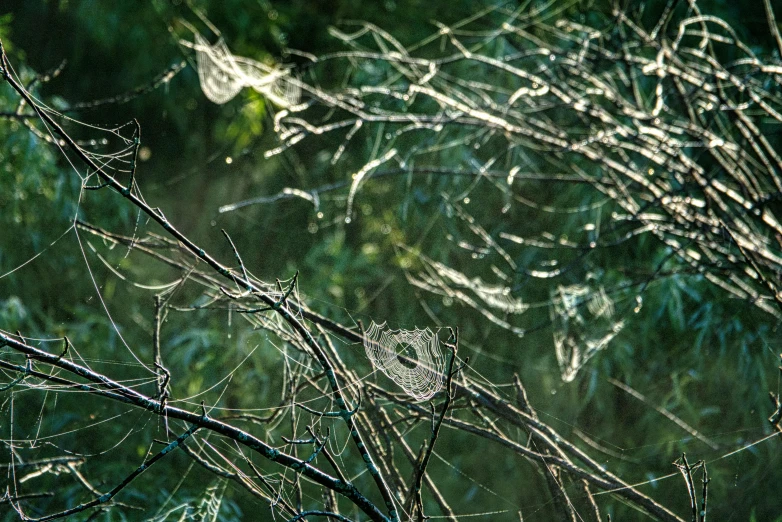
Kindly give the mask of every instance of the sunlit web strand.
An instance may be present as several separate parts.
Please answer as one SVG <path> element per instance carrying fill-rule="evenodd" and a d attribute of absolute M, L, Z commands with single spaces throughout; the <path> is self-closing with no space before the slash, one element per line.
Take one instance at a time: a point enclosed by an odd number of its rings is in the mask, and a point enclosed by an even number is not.
<path fill-rule="evenodd" d="M 123 336 L 118 326 L 114 320 L 102 295 L 89 263 L 86 252 L 82 243 L 81 237 L 78 232 L 78 229 L 74 228 L 74 229 L 81 252 L 91 280 L 96 293 L 107 316 L 111 324 L 113 329 L 122 343 L 139 365 L 140 365 L 150 372 L 155 373 L 153 370 L 140 359 L 129 345 Z"/>
<path fill-rule="evenodd" d="M 223 104 L 231 100 L 245 87 L 251 87 L 279 106 L 288 107 L 297 103 L 300 97 L 300 87 L 290 79 L 290 70 L 280 67 L 271 67 L 255 60 L 234 55 L 230 51 L 222 38 L 212 46 L 201 34 L 195 33 L 195 44 L 182 40 L 181 44 L 196 51 L 197 66 L 200 84 L 204 95 L 214 103 Z"/>

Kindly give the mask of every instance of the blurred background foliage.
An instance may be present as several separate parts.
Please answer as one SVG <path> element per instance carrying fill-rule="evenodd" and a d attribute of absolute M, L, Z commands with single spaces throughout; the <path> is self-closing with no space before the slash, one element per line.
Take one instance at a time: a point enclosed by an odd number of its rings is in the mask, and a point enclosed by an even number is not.
<path fill-rule="evenodd" d="M 488 4 L 413 0 L 248 1 L 244 0 L 118 2 L 5 0 L 0 7 L 0 37 L 13 64 L 26 82 L 65 63 L 57 77 L 31 88 L 38 98 L 59 109 L 128 92 L 183 61 L 188 64 L 171 81 L 126 102 L 72 112 L 73 119 L 109 128 L 137 118 L 142 128 L 142 156 L 137 180 L 148 203 L 161 208 L 178 228 L 227 262 L 233 256 L 219 229 L 228 230 L 249 269 L 264 280 L 289 279 L 297 269 L 302 297 L 312 309 L 350 326 L 373 319 L 400 327 L 458 325 L 474 371 L 502 387 L 518 372 L 542 418 L 566 435 L 581 433 L 613 451 L 604 463 L 632 484 L 674 472 L 671 462 L 682 454 L 709 461 L 713 520 L 781 520 L 778 490 L 782 472 L 778 440 L 772 439 L 730 457 L 730 452 L 768 435 L 769 391 L 779 392 L 778 354 L 782 348 L 777 319 L 721 292 L 698 275 L 672 274 L 649 285 L 638 313 L 631 298 L 616 303 L 628 322 L 607 349 L 593 358 L 571 383 L 563 383 L 554 355 L 548 307 L 528 312 L 528 332 L 522 339 L 451 299 L 428 296 L 410 286 L 405 274 L 421 269 L 417 252 L 473 276 L 492 281 L 492 258 L 463 246 L 476 240 L 462 220 L 442 218 L 454 212 L 442 194 L 458 194 L 471 186 L 472 178 L 388 175 L 367 180 L 358 192 L 352 221 L 345 224 L 346 182 L 372 155 L 376 139 L 351 140 L 340 163 L 330 164 L 340 138 L 328 135 L 306 141 L 296 151 L 266 158 L 263 152 L 276 146 L 271 108 L 258 93 L 246 90 L 225 106 L 212 105 L 201 93 L 192 56 L 176 42 L 187 35 L 176 22 L 180 17 L 200 25 L 194 11 L 205 13 L 237 55 L 296 64 L 299 76 L 326 89 L 381 83 L 393 70 L 350 70 L 336 61 L 313 65 L 303 56 L 345 51 L 345 44 L 328 33 L 331 25 L 350 33 L 350 20 L 372 21 L 408 46 L 437 31 L 433 19 L 451 26 Z M 54 145 L 44 143 L 17 120 L 0 119 L 0 276 L 40 254 L 28 264 L 0 279 L 0 328 L 34 338 L 66 335 L 94 367 L 130 380 L 146 375 L 128 356 L 127 343 L 137 355 L 150 360 L 154 291 L 132 287 L 113 275 L 108 266 L 145 285 L 167 284 L 177 273 L 136 252 L 68 231 L 75 217 L 127 236 L 155 229 L 117 196 L 99 191 L 80 193 L 80 181 Z M 231 409 L 273 404 L 279 394 L 283 366 L 274 340 L 225 310 L 170 311 L 162 329 L 166 365 L 181 376 L 173 385 L 175 398 L 194 396 L 239 366 L 228 389 L 219 387 L 193 400 L 219 401 Z M 56 405 L 30 391 L 1 395 L 4 414 L 14 407 L 14 438 L 42 441 L 26 458 L 71 446 L 70 440 L 89 441 L 91 474 L 113 484 L 146 452 L 158 421 L 120 405 L 60 397 Z M 525 520 L 548 520 L 552 513 L 537 493 L 544 482 L 521 459 L 473 448 L 463 434 L 448 432 L 438 449 L 451 465 L 435 460 L 429 472 L 452 499 L 456 513 L 521 510 Z M 644 234 L 615 249 L 569 260 L 579 264 L 565 282 L 580 285 L 597 272 L 602 282 L 622 283 L 629 275 L 679 269 L 656 240 Z M 121 499 L 153 516 L 170 494 L 195 506 L 215 492 L 210 476 L 182 455 L 173 455 L 168 467 L 144 476 Z M 576 215 L 544 214 L 520 204 L 500 213 L 504 203 L 498 194 L 480 185 L 460 204 L 493 234 L 523 226 L 528 230 L 564 230 L 582 238 L 584 224 Z M 702 9 L 728 20 L 759 55 L 775 53 L 760 2 L 701 1 Z M 603 197 L 588 186 L 521 182 L 538 205 L 585 206 Z M 499 144 L 465 129 L 466 146 L 443 149 L 437 164 L 455 169 L 490 156 Z M 294 187 L 307 190 L 339 183 L 343 188 L 323 193 L 320 209 L 296 197 L 220 213 L 220 207 Z M 579 21 L 607 25 L 612 6 L 608 1 L 534 3 Z M 228 484 L 219 515 L 220 520 L 249 520 L 264 509 Z M 693 426 L 716 444 L 711 448 L 608 381 L 622 381 Z M 688 500 L 680 476 L 646 485 L 650 494 L 686 515 Z M 546 302 L 554 289 L 548 281 L 516 278 L 512 294 L 527 303 Z M 597 497 L 613 520 L 635 520 L 642 516 L 608 497 Z M 626 8 L 651 26 L 665 4 L 649 0 Z M 372 372 L 360 346 L 344 345 L 344 360 L 363 374 Z M 50 506 L 80 502 L 85 492 L 75 483 Z M 18 101 L 10 87 L 1 84 L 0 110 L 14 110 Z M 198 303 L 198 289 L 184 288 L 175 300 L 180 307 Z M 537 261 L 531 252 L 518 248 L 515 263 L 526 267 Z M 88 140 L 101 133 L 89 128 L 75 130 Z M 142 516 L 132 509 L 105 520 Z M 611 220 L 611 207 L 601 207 L 602 219 Z M 118 415 L 126 415 L 126 423 L 104 422 Z M 38 479 L 53 486 L 58 479 L 53 475 Z M 1 425 L 2 437 L 8 442 L 10 426 Z M 479 76 L 483 71 L 463 70 L 464 77 Z"/>

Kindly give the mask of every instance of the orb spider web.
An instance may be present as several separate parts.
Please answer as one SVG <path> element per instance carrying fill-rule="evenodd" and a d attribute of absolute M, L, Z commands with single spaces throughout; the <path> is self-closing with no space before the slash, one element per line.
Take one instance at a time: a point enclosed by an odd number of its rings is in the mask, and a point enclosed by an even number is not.
<path fill-rule="evenodd" d="M 441 354 L 438 336 L 429 329 L 399 330 L 386 329 L 386 323 L 378 324 L 373 321 L 370 327 L 365 333 L 364 345 L 366 353 L 373 365 L 381 371 L 417 401 L 427 400 L 436 394 L 443 386 L 443 376 L 444 360 Z"/>

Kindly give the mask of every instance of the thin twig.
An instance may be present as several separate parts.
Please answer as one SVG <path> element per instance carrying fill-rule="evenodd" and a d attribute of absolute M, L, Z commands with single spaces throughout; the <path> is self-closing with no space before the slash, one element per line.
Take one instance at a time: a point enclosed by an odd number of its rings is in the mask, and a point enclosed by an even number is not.
<path fill-rule="evenodd" d="M 118 493 L 127 486 L 137 477 L 161 459 L 167 454 L 180 446 L 183 442 L 200 428 L 200 426 L 192 426 L 154 456 L 147 460 L 137 468 L 115 487 L 108 492 L 91 501 L 57 513 L 38 518 L 26 518 L 30 522 L 43 522 L 60 518 L 64 518 L 108 502 Z"/>
<path fill-rule="evenodd" d="M 705 436 L 678 417 L 666 409 L 654 404 L 643 395 L 626 384 L 609 377 L 608 382 L 619 388 L 635 398 L 639 400 L 667 418 L 683 429 L 694 437 L 706 444 L 711 448 L 715 450 L 719 449 L 718 445 Z"/>

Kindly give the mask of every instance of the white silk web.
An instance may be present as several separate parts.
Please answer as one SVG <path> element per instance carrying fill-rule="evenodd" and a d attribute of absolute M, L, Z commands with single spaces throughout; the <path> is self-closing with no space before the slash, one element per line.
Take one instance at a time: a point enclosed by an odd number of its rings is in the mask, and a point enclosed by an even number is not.
<path fill-rule="evenodd" d="M 471 291 L 485 303 L 488 307 L 496 309 L 507 314 L 520 314 L 526 311 L 529 307 L 520 298 L 516 298 L 511 295 L 511 288 L 503 285 L 493 285 L 486 283 L 479 277 L 470 278 L 461 272 L 436 261 L 431 261 L 430 264 L 438 276 L 444 278 L 457 287 Z"/>
<path fill-rule="evenodd" d="M 551 294 L 550 317 L 552 322 L 555 350 L 563 381 L 571 382 L 579 371 L 596 353 L 605 348 L 624 327 L 624 321 L 614 319 L 614 302 L 606 293 L 602 286 L 595 291 L 586 285 L 576 285 L 560 286 Z"/>
<path fill-rule="evenodd" d="M 222 38 L 212 46 L 201 34 L 195 33 L 195 43 L 180 41 L 183 45 L 193 48 L 196 52 L 197 65 L 200 84 L 206 97 L 217 104 L 223 104 L 231 100 L 245 87 L 251 87 L 277 105 L 283 107 L 289 107 L 298 103 L 302 90 L 291 78 L 289 69 L 279 66 L 270 66 L 258 61 L 243 57 L 233 55 Z"/>
<path fill-rule="evenodd" d="M 364 343 L 365 351 L 372 364 L 390 378 L 408 394 L 418 401 L 424 401 L 435 395 L 443 386 L 444 359 L 441 354 L 438 336 L 429 329 L 395 330 L 386 329 L 386 322 L 378 325 L 374 321 L 366 332 Z"/>

